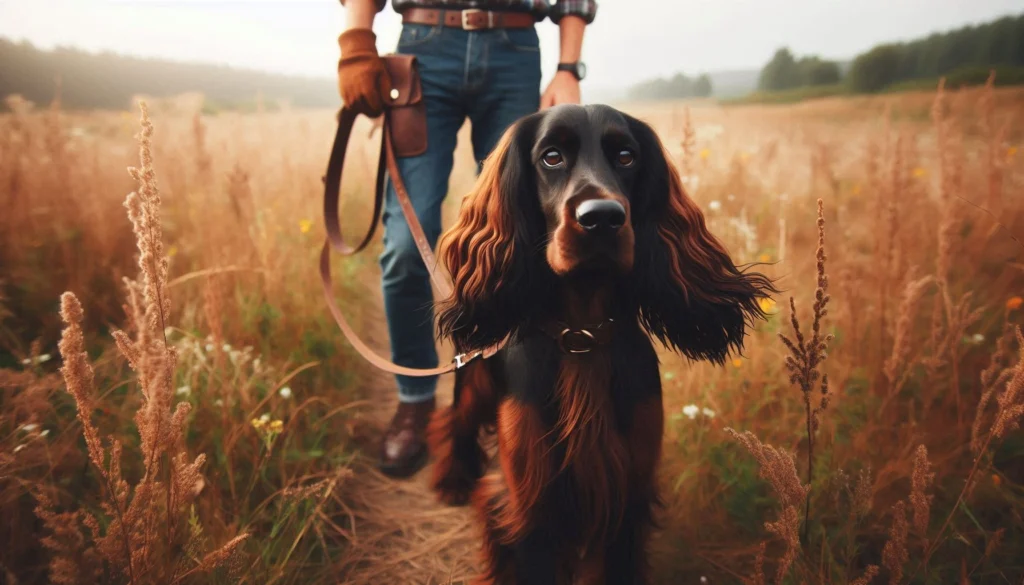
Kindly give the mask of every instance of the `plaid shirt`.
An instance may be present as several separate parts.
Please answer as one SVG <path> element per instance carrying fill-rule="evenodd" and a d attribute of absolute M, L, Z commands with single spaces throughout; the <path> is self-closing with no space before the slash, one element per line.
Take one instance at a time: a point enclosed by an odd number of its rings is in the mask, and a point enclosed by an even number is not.
<path fill-rule="evenodd" d="M 594 20 L 597 9 L 597 0 L 391 0 L 394 11 L 399 13 L 408 8 L 416 7 L 452 9 L 456 10 L 467 9 L 480 9 L 496 11 L 506 11 L 529 12 L 535 15 L 538 21 L 542 20 L 546 17 L 557 23 L 563 16 L 572 15 L 580 17 L 588 24 Z M 382 11 L 388 0 L 374 0 L 378 11 Z M 343 6 L 346 0 L 340 0 Z"/>

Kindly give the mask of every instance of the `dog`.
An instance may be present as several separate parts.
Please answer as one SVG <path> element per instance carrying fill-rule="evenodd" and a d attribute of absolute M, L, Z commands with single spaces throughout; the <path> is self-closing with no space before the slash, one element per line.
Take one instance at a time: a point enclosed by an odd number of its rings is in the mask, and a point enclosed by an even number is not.
<path fill-rule="evenodd" d="M 483 574 L 477 583 L 500 585 L 550 585 L 592 581 L 612 585 L 649 583 L 646 545 L 658 503 L 656 476 L 663 435 L 663 409 L 656 341 L 690 359 L 722 363 L 730 353 L 742 350 L 745 334 L 756 319 L 765 317 L 757 301 L 775 291 L 767 276 L 738 270 L 723 246 L 706 228 L 703 213 L 686 194 L 669 155 L 650 125 L 609 106 L 560 105 L 520 119 L 510 127 L 485 163 L 472 192 L 464 198 L 456 222 L 442 237 L 438 256 L 452 276 L 455 291 L 437 306 L 438 332 L 461 352 L 474 352 L 507 339 L 507 345 L 489 359 L 472 361 L 456 373 L 453 405 L 434 413 L 428 429 L 428 442 L 435 461 L 430 485 L 442 501 L 453 505 L 471 502 L 483 531 Z M 481 443 L 484 430 L 496 435 L 500 474 L 483 476 L 489 460 Z"/>

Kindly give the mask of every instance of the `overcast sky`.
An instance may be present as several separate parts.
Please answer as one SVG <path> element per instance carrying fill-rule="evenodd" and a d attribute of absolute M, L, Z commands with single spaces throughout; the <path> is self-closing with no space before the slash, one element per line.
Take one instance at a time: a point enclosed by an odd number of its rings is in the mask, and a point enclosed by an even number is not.
<path fill-rule="evenodd" d="M 600 0 L 596 21 L 587 30 L 583 52 L 593 87 L 622 86 L 655 76 L 729 69 L 760 68 L 778 47 L 788 45 L 796 54 L 813 54 L 844 60 L 880 42 L 913 38 L 935 31 L 1024 11 L 1023 0 Z M 44 48 L 62 45 L 184 60 L 207 61 L 280 72 L 316 76 L 334 76 L 338 54 L 336 41 L 344 22 L 344 10 L 337 0 L 159 0 L 0 0 L 0 36 L 28 40 Z M 400 19 L 391 9 L 389 0 L 387 9 L 376 18 L 379 51 L 392 52 L 400 29 Z M 546 79 L 557 61 L 558 33 L 555 26 L 546 20 L 540 27 Z"/>

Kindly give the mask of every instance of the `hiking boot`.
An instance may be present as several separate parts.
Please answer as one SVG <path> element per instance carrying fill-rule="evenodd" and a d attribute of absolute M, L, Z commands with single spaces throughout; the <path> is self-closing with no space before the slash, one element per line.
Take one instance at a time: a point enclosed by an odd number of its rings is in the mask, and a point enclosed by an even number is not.
<path fill-rule="evenodd" d="M 379 467 L 382 472 L 393 477 L 409 477 L 421 469 L 428 460 L 428 450 L 426 440 L 426 429 L 435 406 L 435 400 L 432 396 L 429 400 L 416 403 L 399 403 L 397 410 L 382 440 Z"/>

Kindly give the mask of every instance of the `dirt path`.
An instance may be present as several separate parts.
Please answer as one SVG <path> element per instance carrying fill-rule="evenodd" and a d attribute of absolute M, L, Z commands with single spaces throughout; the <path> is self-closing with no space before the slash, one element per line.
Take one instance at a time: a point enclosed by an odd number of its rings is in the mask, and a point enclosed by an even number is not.
<path fill-rule="evenodd" d="M 438 503 L 427 485 L 431 463 L 410 479 L 394 480 L 378 472 L 375 465 L 378 442 L 397 405 L 397 394 L 393 377 L 363 363 L 359 376 L 370 404 L 358 413 L 356 432 L 361 451 L 354 466 L 354 475 L 343 486 L 344 499 L 351 508 L 348 521 L 352 526 L 353 545 L 345 559 L 340 559 L 339 583 L 355 585 L 384 584 L 460 584 L 476 574 L 479 542 L 470 509 L 466 507 L 453 508 Z M 452 376 L 440 377 L 437 396 L 438 407 L 450 404 Z M 380 326 L 369 331 L 367 342 L 374 348 L 388 348 L 382 320 Z"/>
<path fill-rule="evenodd" d="M 354 475 L 343 488 L 345 499 L 352 508 L 348 522 L 354 525 L 354 542 L 339 574 L 339 583 L 356 585 L 373 584 L 404 585 L 461 583 L 476 575 L 479 540 L 469 507 L 453 508 L 439 504 L 427 486 L 430 463 L 414 477 L 404 480 L 393 480 L 378 472 L 375 465 L 379 440 L 397 405 L 397 392 L 393 376 L 377 370 L 356 355 L 359 365 L 358 383 L 366 390 L 363 394 L 370 404 L 361 410 L 356 439 L 361 448 Z M 383 356 L 388 356 L 388 344 L 378 272 L 373 271 L 374 276 L 363 281 L 364 289 L 352 311 L 364 311 L 358 331 L 366 333 L 366 342 Z M 474 176 L 472 154 L 467 148 L 457 152 L 452 184 L 460 186 L 457 191 L 471 184 Z M 437 397 L 438 408 L 451 404 L 453 376 L 447 375 L 439 379 Z M 449 197 L 444 209 L 449 225 L 458 207 L 458 197 Z M 375 141 L 370 139 L 365 156 L 371 169 L 376 156 Z M 469 124 L 461 129 L 459 145 L 469 144 Z M 374 258 L 380 251 L 374 247 L 361 253 L 367 258 Z"/>

